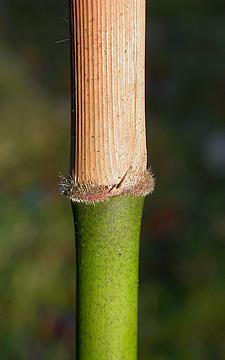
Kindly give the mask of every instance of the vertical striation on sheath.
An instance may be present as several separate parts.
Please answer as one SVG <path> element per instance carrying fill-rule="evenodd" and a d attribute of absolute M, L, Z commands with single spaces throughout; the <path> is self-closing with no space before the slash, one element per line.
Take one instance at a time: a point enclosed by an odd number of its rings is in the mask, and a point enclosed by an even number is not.
<path fill-rule="evenodd" d="M 71 13 L 72 19 L 72 60 L 73 64 L 72 81 L 75 94 L 74 103 L 73 129 L 72 140 L 73 147 L 71 157 L 72 175 L 76 183 L 81 184 L 95 183 L 100 186 L 114 187 L 124 181 L 129 188 L 129 182 L 136 182 L 141 174 L 146 170 L 147 164 L 145 124 L 145 86 L 144 82 L 145 74 L 145 0 L 73 0 Z"/>

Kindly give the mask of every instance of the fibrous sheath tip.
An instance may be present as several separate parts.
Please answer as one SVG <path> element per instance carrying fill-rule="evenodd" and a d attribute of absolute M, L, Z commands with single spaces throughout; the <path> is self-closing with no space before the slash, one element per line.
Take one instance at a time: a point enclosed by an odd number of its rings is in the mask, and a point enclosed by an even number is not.
<path fill-rule="evenodd" d="M 94 182 L 84 183 L 81 184 L 75 181 L 71 176 L 65 177 L 61 175 L 60 176 L 59 190 L 61 194 L 66 196 L 66 197 L 73 202 L 82 203 L 96 203 L 101 201 L 105 201 L 109 200 L 112 196 L 145 196 L 152 193 L 154 190 L 155 185 L 154 176 L 151 170 L 148 169 L 142 173 L 136 181 L 130 183 L 130 178 L 126 179 L 126 176 L 123 181 L 116 185 L 109 185 L 107 186 L 95 184 Z"/>

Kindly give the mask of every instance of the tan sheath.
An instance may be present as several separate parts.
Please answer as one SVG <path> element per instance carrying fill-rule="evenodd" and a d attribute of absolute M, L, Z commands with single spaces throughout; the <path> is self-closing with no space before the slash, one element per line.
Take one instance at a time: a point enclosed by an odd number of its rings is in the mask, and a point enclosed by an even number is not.
<path fill-rule="evenodd" d="M 70 12 L 71 16 L 72 83 L 72 134 L 71 157 L 71 200 L 78 201 L 90 199 L 94 201 L 113 195 L 124 194 L 145 195 L 153 189 L 153 180 L 151 175 L 147 170 L 146 134 L 145 125 L 145 0 L 71 0 Z"/>

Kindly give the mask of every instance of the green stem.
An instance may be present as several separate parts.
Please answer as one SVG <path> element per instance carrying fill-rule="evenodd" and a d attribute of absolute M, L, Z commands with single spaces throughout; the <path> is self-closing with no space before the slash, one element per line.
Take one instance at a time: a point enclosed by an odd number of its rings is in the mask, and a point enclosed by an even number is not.
<path fill-rule="evenodd" d="M 74 217 L 76 240 L 77 280 L 77 360 L 137 360 L 137 320 L 138 298 L 138 272 L 140 228 L 144 197 L 115 197 L 106 202 L 95 204 L 72 204 Z"/>

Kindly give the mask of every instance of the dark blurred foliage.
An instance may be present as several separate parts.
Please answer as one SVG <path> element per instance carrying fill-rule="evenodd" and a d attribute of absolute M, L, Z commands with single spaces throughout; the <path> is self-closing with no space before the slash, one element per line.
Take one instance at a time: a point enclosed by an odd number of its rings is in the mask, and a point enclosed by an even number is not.
<path fill-rule="evenodd" d="M 174 1 L 159 0 L 148 2 L 147 44 L 147 121 L 150 162 L 154 170 L 157 184 L 155 193 L 147 199 L 144 213 L 141 246 L 140 275 L 140 360 L 225 360 L 225 203 L 225 1 L 194 0 Z M 58 171 L 66 172 L 69 160 L 69 55 L 68 30 L 68 1 L 54 1 L 2 0 L 0 4 L 0 107 L 1 129 L 0 133 L 1 207 L 0 228 L 1 232 L 0 259 L 0 359 L 74 359 L 74 247 L 72 217 L 69 203 L 57 194 Z"/>

